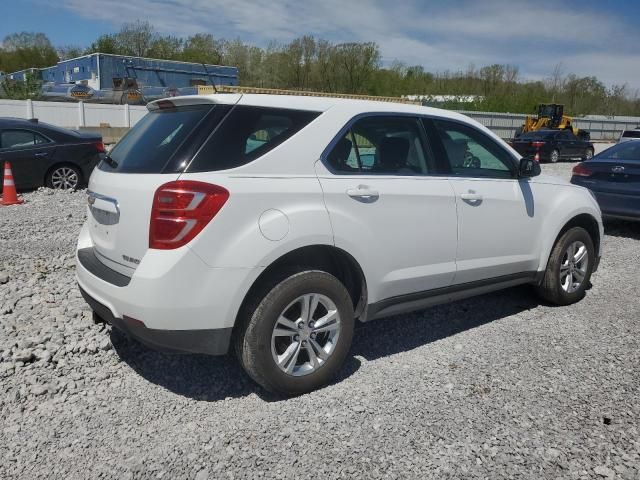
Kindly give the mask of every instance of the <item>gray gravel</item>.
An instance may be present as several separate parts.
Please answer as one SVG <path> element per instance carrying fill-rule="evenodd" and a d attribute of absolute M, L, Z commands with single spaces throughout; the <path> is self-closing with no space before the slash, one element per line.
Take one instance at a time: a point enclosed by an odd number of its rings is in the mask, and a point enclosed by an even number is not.
<path fill-rule="evenodd" d="M 622 223 L 608 224 L 604 259 L 585 300 L 574 306 L 561 308 L 541 305 L 528 288 L 522 287 L 367 324 L 357 330 L 351 355 L 337 382 L 320 391 L 285 401 L 266 394 L 248 380 L 233 358 L 168 355 L 151 351 L 102 325 L 95 325 L 74 284 L 73 246 L 84 215 L 85 194 L 42 191 L 25 194 L 26 205 L 0 208 L 0 478 L 167 478 L 217 479 L 222 478 L 529 478 L 640 479 L 640 278 L 640 226 Z M 572 164 L 564 163 L 543 168 L 566 177 Z"/>

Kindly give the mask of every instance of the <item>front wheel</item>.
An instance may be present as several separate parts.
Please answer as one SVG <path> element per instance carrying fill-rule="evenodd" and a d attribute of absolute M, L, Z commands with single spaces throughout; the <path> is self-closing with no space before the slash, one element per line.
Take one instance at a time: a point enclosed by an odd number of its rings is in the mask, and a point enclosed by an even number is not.
<path fill-rule="evenodd" d="M 580 227 L 575 227 L 566 231 L 556 242 L 549 259 L 543 280 L 537 288 L 538 294 L 544 299 L 556 305 L 569 305 L 582 299 L 588 286 L 595 261 L 595 250 L 592 239 L 586 230 Z"/>
<path fill-rule="evenodd" d="M 47 175 L 46 182 L 46 186 L 50 188 L 64 190 L 76 190 L 80 187 L 81 181 L 81 175 L 80 171 L 77 167 L 70 165 L 60 165 L 54 167 Z"/>
<path fill-rule="evenodd" d="M 560 157 L 559 152 L 557 149 L 553 149 L 550 155 L 550 160 L 552 163 L 556 163 L 558 162 Z"/>
<path fill-rule="evenodd" d="M 344 285 L 334 276 L 322 271 L 309 270 L 293 274 L 249 300 L 248 305 L 240 319 L 242 327 L 237 333 L 235 346 L 240 362 L 250 377 L 267 390 L 286 396 L 297 395 L 314 390 L 328 383 L 335 375 L 345 360 L 351 344 L 354 326 L 354 314 L 352 300 Z"/>
<path fill-rule="evenodd" d="M 583 158 L 584 161 L 589 160 L 593 158 L 594 152 L 592 148 L 587 148 L 585 151 Z"/>

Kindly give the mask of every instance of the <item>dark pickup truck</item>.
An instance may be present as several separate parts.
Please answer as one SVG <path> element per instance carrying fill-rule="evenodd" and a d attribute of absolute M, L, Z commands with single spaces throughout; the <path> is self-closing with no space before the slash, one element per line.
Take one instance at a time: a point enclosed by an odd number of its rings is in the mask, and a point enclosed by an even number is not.
<path fill-rule="evenodd" d="M 576 136 L 570 129 L 554 130 L 540 130 L 533 132 L 524 133 L 512 140 L 511 145 L 516 151 L 524 157 L 537 159 L 539 161 L 549 161 L 555 163 L 562 159 L 576 159 L 587 160 L 593 157 L 594 148 L 592 143 Z"/>

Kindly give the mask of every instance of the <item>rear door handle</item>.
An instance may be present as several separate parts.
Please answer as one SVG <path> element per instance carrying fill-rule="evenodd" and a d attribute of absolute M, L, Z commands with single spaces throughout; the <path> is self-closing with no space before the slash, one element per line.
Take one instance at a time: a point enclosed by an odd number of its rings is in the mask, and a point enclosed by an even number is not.
<path fill-rule="evenodd" d="M 346 191 L 347 195 L 356 200 L 366 203 L 370 203 L 376 201 L 379 197 L 379 193 L 375 190 L 370 189 L 367 185 L 360 185 L 356 188 L 351 188 Z"/>
<path fill-rule="evenodd" d="M 483 195 L 474 192 L 471 192 L 467 193 L 462 193 L 460 196 L 463 200 L 473 202 L 477 201 L 481 201 L 483 199 Z"/>
<path fill-rule="evenodd" d="M 34 154 L 35 157 L 44 157 L 48 156 L 48 152 L 39 152 Z"/>

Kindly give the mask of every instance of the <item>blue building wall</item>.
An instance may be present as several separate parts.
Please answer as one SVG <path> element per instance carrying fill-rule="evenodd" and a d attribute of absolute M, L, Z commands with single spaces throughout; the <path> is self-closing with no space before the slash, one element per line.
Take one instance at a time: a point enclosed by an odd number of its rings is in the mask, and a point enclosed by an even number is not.
<path fill-rule="evenodd" d="M 86 80 L 91 87 L 97 90 L 113 88 L 113 78 L 135 78 L 139 87 L 151 87 L 180 88 L 192 86 L 192 81 L 201 81 L 207 84 L 238 85 L 238 70 L 234 67 L 198 64 L 194 63 L 105 54 L 98 53 L 59 62 L 57 65 L 38 70 L 43 82 L 51 82 L 56 84 L 73 83 Z M 13 73 L 15 80 L 24 80 L 24 71 Z"/>
<path fill-rule="evenodd" d="M 31 68 L 23 70 L 6 74 L 6 77 L 11 80 L 20 81 L 24 81 L 28 73 L 35 75 L 36 79 L 40 79 L 40 70 L 35 68 Z"/>

